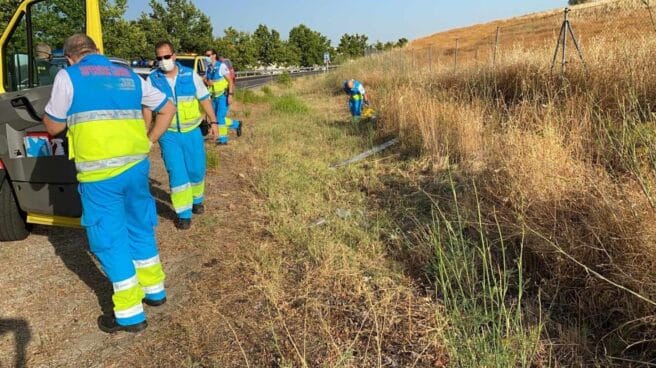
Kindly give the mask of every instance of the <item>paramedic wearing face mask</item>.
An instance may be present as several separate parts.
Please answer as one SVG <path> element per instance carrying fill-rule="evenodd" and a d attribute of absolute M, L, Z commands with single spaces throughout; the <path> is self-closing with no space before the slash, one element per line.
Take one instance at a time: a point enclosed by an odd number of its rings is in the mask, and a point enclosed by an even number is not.
<path fill-rule="evenodd" d="M 203 205 L 206 168 L 206 157 L 203 137 L 199 126 L 202 119 L 201 106 L 211 124 L 211 133 L 213 137 L 217 137 L 217 122 L 215 112 L 211 105 L 209 93 L 201 78 L 191 69 L 176 63 L 176 57 L 173 45 L 167 41 L 160 41 L 155 48 L 159 68 L 151 73 L 148 80 L 153 86 L 166 94 L 169 99 L 177 106 L 178 113 L 171 123 L 169 129 L 159 140 L 162 156 L 168 173 L 171 192 L 171 201 L 178 218 L 175 222 L 176 227 L 183 230 L 190 229 L 192 214 L 201 214 L 205 211 Z M 153 119 L 149 111 L 144 110 L 144 116 L 147 123 Z"/>

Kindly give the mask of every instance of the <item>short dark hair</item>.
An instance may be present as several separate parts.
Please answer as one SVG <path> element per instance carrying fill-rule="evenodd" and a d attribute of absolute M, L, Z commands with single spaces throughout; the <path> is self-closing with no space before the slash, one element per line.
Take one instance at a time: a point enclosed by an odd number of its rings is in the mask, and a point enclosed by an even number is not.
<path fill-rule="evenodd" d="M 206 52 L 206 53 L 209 52 L 212 54 L 210 55 L 218 55 L 216 49 L 210 48 L 211 49 L 207 49 Z"/>
<path fill-rule="evenodd" d="M 158 42 L 157 42 L 155 46 L 155 50 L 157 50 L 165 46 L 167 46 L 171 49 L 172 53 L 175 53 L 175 49 L 173 45 L 170 41 L 166 40 L 162 40 Z"/>
<path fill-rule="evenodd" d="M 82 33 L 78 33 L 73 35 L 66 39 L 64 43 L 63 48 L 64 55 L 73 58 L 81 57 L 88 54 L 97 53 L 98 51 L 97 47 L 95 43 L 90 37 Z"/>

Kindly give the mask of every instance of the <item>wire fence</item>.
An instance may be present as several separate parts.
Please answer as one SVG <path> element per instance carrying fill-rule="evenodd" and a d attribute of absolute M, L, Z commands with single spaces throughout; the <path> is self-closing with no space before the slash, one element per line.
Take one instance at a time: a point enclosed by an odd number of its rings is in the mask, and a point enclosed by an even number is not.
<path fill-rule="evenodd" d="M 576 60 L 582 61 L 581 65 L 585 66 L 585 45 L 600 37 L 629 37 L 647 34 L 656 34 L 655 10 L 650 0 L 627 0 L 623 1 L 602 1 L 557 12 L 540 13 L 506 21 L 498 21 L 466 29 L 447 31 L 416 41 L 403 51 L 408 62 L 413 68 L 426 67 L 430 70 L 434 68 L 452 68 L 456 70 L 464 66 L 479 65 L 488 65 L 493 67 L 504 61 L 509 52 L 519 49 L 529 49 L 551 47 L 554 52 L 554 59 L 548 59 L 564 73 L 567 64 Z M 392 55 L 393 51 L 384 51 L 368 50 L 368 57 L 387 53 Z"/>

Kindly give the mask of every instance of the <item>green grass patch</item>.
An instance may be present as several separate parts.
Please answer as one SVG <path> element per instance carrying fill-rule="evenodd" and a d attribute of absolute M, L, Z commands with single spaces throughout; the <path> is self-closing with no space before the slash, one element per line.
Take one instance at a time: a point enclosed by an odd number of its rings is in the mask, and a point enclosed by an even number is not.
<path fill-rule="evenodd" d="M 309 108 L 304 101 L 295 96 L 290 94 L 287 94 L 282 96 L 275 99 L 272 104 L 272 109 L 277 112 L 285 114 L 306 114 L 309 112 Z"/>
<path fill-rule="evenodd" d="M 524 318 L 524 280 L 522 272 L 523 252 L 523 238 L 517 253 L 511 254 L 497 222 L 498 235 L 496 241 L 489 240 L 480 208 L 474 221 L 465 221 L 459 203 L 458 187 L 449 173 L 445 181 L 445 187 L 450 189 L 452 194 L 449 209 L 434 200 L 434 220 L 426 227 L 424 240 L 433 247 L 435 256 L 431 265 L 431 275 L 435 278 L 438 291 L 444 306 L 449 326 L 441 332 L 453 364 L 462 367 L 533 367 L 539 350 L 542 327 L 541 322 L 527 323 Z"/>
<path fill-rule="evenodd" d="M 208 169 L 214 170 L 218 169 L 219 165 L 219 156 L 212 144 L 211 148 L 206 150 L 206 164 Z"/>
<path fill-rule="evenodd" d="M 264 103 L 268 102 L 271 98 L 271 94 L 261 94 L 255 91 L 248 89 L 237 89 L 235 96 L 236 96 L 237 101 L 247 104 L 255 104 Z"/>

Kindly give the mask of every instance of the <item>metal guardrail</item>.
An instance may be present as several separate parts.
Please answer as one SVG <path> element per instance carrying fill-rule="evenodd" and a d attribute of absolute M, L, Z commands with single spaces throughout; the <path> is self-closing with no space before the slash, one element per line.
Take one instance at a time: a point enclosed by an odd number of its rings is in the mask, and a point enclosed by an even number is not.
<path fill-rule="evenodd" d="M 238 79 L 242 79 L 256 77 L 275 76 L 280 75 L 286 72 L 293 75 L 294 74 L 300 73 L 319 72 L 326 71 L 326 67 L 322 66 L 317 67 L 312 67 L 290 68 L 285 68 L 262 70 L 255 70 L 237 71 L 235 74 Z M 327 67 L 327 70 L 332 70 L 338 67 L 338 65 L 332 65 Z"/>
<path fill-rule="evenodd" d="M 283 73 L 276 74 L 252 75 L 244 77 L 238 77 L 236 81 L 237 87 L 246 89 L 259 87 L 274 81 Z M 290 72 L 290 77 L 294 78 L 307 76 L 320 74 L 336 68 L 338 66 L 335 66 L 327 69 L 325 68 L 320 68 L 315 70 L 315 68 L 305 68 L 305 70 L 294 72 Z"/>

